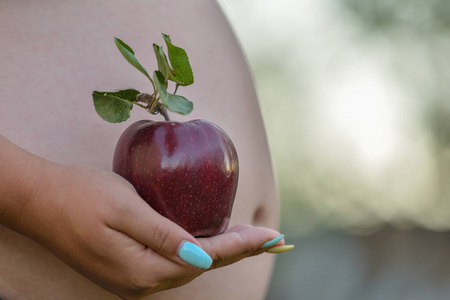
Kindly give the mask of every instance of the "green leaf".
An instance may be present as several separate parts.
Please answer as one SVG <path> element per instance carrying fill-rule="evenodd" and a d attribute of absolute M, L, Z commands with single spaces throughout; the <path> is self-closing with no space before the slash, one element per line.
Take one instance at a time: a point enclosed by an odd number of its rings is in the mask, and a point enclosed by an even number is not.
<path fill-rule="evenodd" d="M 106 91 L 94 91 L 92 95 L 95 109 L 98 114 L 102 119 L 111 123 L 118 123 L 126 121 L 130 116 L 130 112 L 133 107 L 133 102 L 135 102 L 137 95 L 141 93 L 134 89 L 124 89 L 126 90 Z"/>
<path fill-rule="evenodd" d="M 135 56 L 133 51 L 130 46 L 129 46 L 124 42 L 118 38 L 114 38 L 115 43 L 117 47 L 122 54 L 125 59 L 133 66 L 141 72 L 148 78 L 149 78 L 151 82 L 151 78 L 147 71 L 139 62 Z"/>
<path fill-rule="evenodd" d="M 156 56 L 158 65 L 158 69 L 163 75 L 165 79 L 166 82 L 169 77 L 170 69 L 170 68 L 166 55 L 165 55 L 161 46 L 154 44 L 153 45 L 154 51 Z"/>
<path fill-rule="evenodd" d="M 160 96 L 162 104 L 172 111 L 185 115 L 190 113 L 193 109 L 193 103 L 182 96 L 176 95 L 171 94 L 167 92 L 165 82 L 165 78 L 163 74 L 159 71 L 154 71 L 153 77 L 155 84 L 157 90 Z"/>
<path fill-rule="evenodd" d="M 182 75 L 181 75 L 179 71 L 171 69 L 171 68 L 162 47 L 158 45 L 154 44 L 153 45 L 158 64 L 158 69 L 164 76 L 166 81 L 170 80 L 177 83 L 179 85 L 180 85 L 184 84 L 184 80 Z"/>
<path fill-rule="evenodd" d="M 194 82 L 194 78 L 192 70 L 187 54 L 185 50 L 172 44 L 171 40 L 169 36 L 163 33 L 162 35 L 166 43 L 168 50 L 168 54 L 170 63 L 173 70 L 170 75 L 169 79 L 179 84 L 179 85 L 186 86 L 191 84 Z"/>

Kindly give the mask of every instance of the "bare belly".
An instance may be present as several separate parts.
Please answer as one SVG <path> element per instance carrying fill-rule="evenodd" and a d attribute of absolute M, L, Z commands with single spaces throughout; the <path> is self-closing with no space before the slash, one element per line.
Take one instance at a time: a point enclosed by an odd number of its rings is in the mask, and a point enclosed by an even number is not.
<path fill-rule="evenodd" d="M 163 44 L 160 32 L 171 34 L 173 42 L 187 49 L 194 70 L 195 84 L 179 91 L 194 102 L 194 112 L 187 117 L 171 115 L 174 120 L 207 119 L 221 126 L 234 141 L 240 160 L 240 178 L 231 224 L 248 223 L 275 228 L 277 224 L 277 199 L 267 143 L 256 97 L 246 63 L 228 25 L 215 3 L 207 0 L 189 1 L 137 1 L 130 5 L 122 1 L 107 1 L 100 3 L 89 1 L 50 1 L 37 2 L 5 1 L 0 2 L 0 40 L 9 42 L 0 44 L 0 132 L 19 146 L 46 159 L 65 164 L 88 164 L 110 170 L 115 143 L 123 130 L 134 121 L 151 117 L 143 111 L 132 109 L 132 117 L 127 123 L 109 125 L 97 116 L 92 104 L 91 91 L 98 89 L 112 90 L 118 88 L 134 87 L 143 92 L 150 91 L 151 86 L 145 77 L 125 62 L 114 46 L 113 36 L 120 37 L 132 46 L 141 62 L 151 70 L 157 67 L 152 48 L 152 42 Z M 65 265 L 40 245 L 0 225 L 0 299 L 116 299 Z M 252 299 L 262 299 L 269 279 L 273 261 L 267 254 L 221 269 L 208 272 L 187 286 L 153 295 L 149 299 Z"/>

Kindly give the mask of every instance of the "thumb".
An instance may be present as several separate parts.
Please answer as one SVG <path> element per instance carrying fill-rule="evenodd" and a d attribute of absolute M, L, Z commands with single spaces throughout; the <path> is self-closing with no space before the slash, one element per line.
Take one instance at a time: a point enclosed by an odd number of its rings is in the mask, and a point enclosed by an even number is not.
<path fill-rule="evenodd" d="M 207 269 L 212 265 L 212 258 L 202 249 L 200 244 L 191 234 L 175 223 L 161 215 L 157 212 L 135 193 L 133 197 L 127 196 L 127 204 L 120 208 L 120 212 L 116 214 L 120 218 L 117 218 L 108 226 L 129 236 L 138 242 L 148 247 L 159 254 L 177 263 L 182 264 L 186 263 L 200 268 Z"/>

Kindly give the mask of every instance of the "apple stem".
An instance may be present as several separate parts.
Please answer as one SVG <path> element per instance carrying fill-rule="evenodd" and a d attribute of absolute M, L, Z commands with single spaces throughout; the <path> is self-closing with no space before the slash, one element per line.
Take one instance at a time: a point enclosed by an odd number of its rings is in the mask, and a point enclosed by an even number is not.
<path fill-rule="evenodd" d="M 168 116 L 167 110 L 164 106 L 160 104 L 159 106 L 160 114 L 163 115 L 164 119 L 165 117 L 165 121 L 170 121 L 169 114 Z"/>
<path fill-rule="evenodd" d="M 155 93 L 151 95 L 145 93 L 139 94 L 137 97 L 137 101 L 133 103 L 136 104 L 141 107 L 145 109 L 150 113 L 152 114 L 156 114 L 160 113 L 164 117 L 166 121 L 170 121 L 170 119 L 168 115 L 167 109 L 159 102 L 160 98 L 156 96 L 156 91 Z M 142 105 L 136 102 L 138 101 L 147 104 L 147 106 Z"/>

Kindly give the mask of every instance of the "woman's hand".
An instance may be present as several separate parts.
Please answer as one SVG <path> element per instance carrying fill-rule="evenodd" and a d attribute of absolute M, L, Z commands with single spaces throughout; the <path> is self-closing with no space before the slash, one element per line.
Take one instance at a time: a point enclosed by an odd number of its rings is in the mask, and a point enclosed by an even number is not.
<path fill-rule="evenodd" d="M 186 262 L 197 264 L 188 256 L 183 256 L 186 244 L 192 246 L 196 252 L 206 251 L 212 259 L 211 269 L 224 266 L 250 256 L 262 253 L 269 248 L 259 249 L 264 243 L 277 237 L 279 233 L 270 229 L 253 227 L 248 225 L 239 225 L 229 229 L 226 233 L 214 237 L 197 239 L 176 224 L 158 214 L 138 195 L 132 185 L 116 174 L 83 166 L 63 166 L 48 162 L 45 170 L 38 180 L 32 196 L 22 211 L 23 222 L 18 227 L 20 231 L 48 248 L 67 264 L 89 279 L 105 289 L 126 299 L 137 299 L 149 294 L 184 285 L 208 270 L 191 265 Z M 285 244 L 281 240 L 277 245 Z"/>

